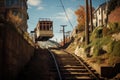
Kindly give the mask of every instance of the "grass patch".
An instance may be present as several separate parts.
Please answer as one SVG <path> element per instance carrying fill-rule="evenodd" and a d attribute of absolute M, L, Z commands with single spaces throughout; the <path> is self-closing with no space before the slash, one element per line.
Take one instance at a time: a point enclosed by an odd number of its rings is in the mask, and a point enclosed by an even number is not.
<path fill-rule="evenodd" d="M 111 41 L 108 45 L 108 53 L 109 53 L 113 56 L 119 56 L 120 58 L 120 41 Z"/>
<path fill-rule="evenodd" d="M 98 38 L 97 38 L 91 41 L 91 42 L 87 47 L 86 45 L 86 49 L 89 48 L 94 47 L 93 52 L 93 56 L 95 56 L 93 57 L 98 56 L 108 51 L 103 50 L 103 46 L 105 45 L 109 45 L 108 44 L 112 42 L 110 41 L 112 41 L 110 36 L 106 36 L 108 37 Z"/>
<path fill-rule="evenodd" d="M 119 32 L 120 30 L 120 24 L 118 23 L 113 23 L 115 24 L 111 24 L 109 29 L 107 28 L 106 27 L 105 31 L 103 27 L 96 27 L 92 33 L 90 39 L 91 43 L 90 41 L 90 44 L 85 47 L 85 51 L 86 50 L 89 48 L 94 47 L 93 51 L 93 55 L 94 57 L 97 56 L 101 55 L 104 51 L 103 48 L 103 46 L 106 46 L 108 48 L 104 50 L 108 53 L 110 53 L 114 56 L 120 56 L 120 41 L 113 41 L 111 38 L 111 33 Z"/>
<path fill-rule="evenodd" d="M 90 37 L 90 41 L 91 41 L 97 38 L 101 38 L 103 36 L 102 32 L 103 28 L 101 27 L 96 27 L 92 33 Z"/>
<path fill-rule="evenodd" d="M 114 41 L 113 45 L 112 46 L 112 55 L 115 56 L 119 56 L 120 58 L 120 41 Z"/>

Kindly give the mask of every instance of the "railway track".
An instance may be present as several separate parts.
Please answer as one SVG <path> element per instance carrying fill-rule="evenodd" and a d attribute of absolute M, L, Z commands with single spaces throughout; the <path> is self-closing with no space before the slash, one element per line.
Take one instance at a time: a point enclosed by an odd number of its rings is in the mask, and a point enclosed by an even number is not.
<path fill-rule="evenodd" d="M 48 51 L 51 53 L 51 54 L 53 58 L 52 61 L 54 62 L 55 66 L 52 66 L 51 71 L 55 73 L 56 73 L 57 76 L 56 76 L 55 80 L 101 80 L 98 73 L 91 67 L 85 62 L 80 58 L 73 54 L 73 55 L 64 51 L 56 50 L 52 50 L 52 53 L 51 50 Z"/>

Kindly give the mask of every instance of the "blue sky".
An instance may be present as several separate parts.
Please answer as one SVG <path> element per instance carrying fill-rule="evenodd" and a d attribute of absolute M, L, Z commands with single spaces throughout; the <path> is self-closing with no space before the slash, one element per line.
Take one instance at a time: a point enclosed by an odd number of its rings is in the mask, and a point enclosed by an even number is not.
<path fill-rule="evenodd" d="M 61 28 L 60 25 L 68 25 L 65 28 L 66 33 L 68 31 L 72 31 L 73 29 L 77 24 L 76 15 L 75 17 L 74 11 L 78 9 L 80 5 L 85 5 L 85 0 L 62 0 L 64 6 L 68 16 L 73 26 L 73 27 L 71 26 L 66 17 L 64 11 L 60 2 L 60 0 L 28 0 L 28 12 L 29 16 L 28 25 L 28 32 L 33 31 L 36 26 L 39 19 L 40 18 L 49 18 L 53 21 L 53 25 L 54 37 L 51 39 L 56 40 L 59 42 L 61 41 L 62 37 L 62 33 L 59 31 L 62 30 L 62 26 Z M 96 8 L 101 4 L 107 0 L 92 0 L 93 7 Z"/>

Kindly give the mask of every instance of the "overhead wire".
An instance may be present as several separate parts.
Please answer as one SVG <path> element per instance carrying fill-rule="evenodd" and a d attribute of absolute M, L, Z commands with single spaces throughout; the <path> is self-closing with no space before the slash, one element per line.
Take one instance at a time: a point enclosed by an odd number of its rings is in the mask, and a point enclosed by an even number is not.
<path fill-rule="evenodd" d="M 65 13 L 67 19 L 73 30 L 73 26 L 71 22 L 67 13 L 63 4 L 62 0 L 59 0 Z"/>

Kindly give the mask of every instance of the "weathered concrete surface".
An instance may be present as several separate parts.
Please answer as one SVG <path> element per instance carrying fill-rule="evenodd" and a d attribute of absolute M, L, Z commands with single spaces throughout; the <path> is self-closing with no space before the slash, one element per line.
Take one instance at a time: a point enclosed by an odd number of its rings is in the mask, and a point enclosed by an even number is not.
<path fill-rule="evenodd" d="M 14 80 L 16 76 L 17 76 L 20 71 L 25 65 L 30 60 L 34 53 L 34 47 L 29 44 L 24 38 L 22 35 L 22 34 L 19 33 L 14 26 L 15 25 L 13 25 L 2 20 L 0 20 L 0 78 L 1 78 L 0 80 Z"/>
<path fill-rule="evenodd" d="M 51 59 L 49 55 L 50 55 L 47 50 L 37 49 L 35 52 L 35 53 L 31 60 L 25 67 L 21 72 L 17 78 L 16 80 L 58 80 L 56 79 L 55 79 L 55 75 L 52 71 L 51 73 L 51 67 L 53 66 L 51 62 Z"/>

